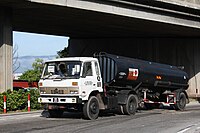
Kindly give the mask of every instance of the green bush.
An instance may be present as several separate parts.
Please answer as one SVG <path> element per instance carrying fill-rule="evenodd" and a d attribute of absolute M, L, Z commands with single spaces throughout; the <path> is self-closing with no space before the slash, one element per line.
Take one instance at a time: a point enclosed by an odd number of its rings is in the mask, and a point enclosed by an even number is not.
<path fill-rule="evenodd" d="M 0 103 L 0 112 L 3 112 L 3 105 L 4 107 L 3 101 L 4 103 L 3 95 L 4 94 L 0 93 L 0 100 L 1 98 Z"/>
<path fill-rule="evenodd" d="M 24 90 L 14 91 L 8 90 L 7 92 L 1 93 L 0 94 L 0 112 L 3 112 L 3 108 L 4 104 L 3 105 L 4 99 L 4 95 L 6 95 L 7 99 L 6 104 L 7 108 L 7 112 L 8 111 L 25 110 L 23 109 L 27 110 L 28 108 L 28 95 L 29 93 L 31 97 L 30 101 L 31 105 L 31 109 L 41 109 L 41 105 L 42 104 L 38 103 L 39 91 L 37 90 L 33 90 L 27 91 L 25 92 Z"/>

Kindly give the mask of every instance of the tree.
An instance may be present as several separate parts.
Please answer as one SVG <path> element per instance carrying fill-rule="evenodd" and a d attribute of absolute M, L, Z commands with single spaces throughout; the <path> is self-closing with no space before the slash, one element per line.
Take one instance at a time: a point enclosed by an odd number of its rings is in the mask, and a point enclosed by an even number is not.
<path fill-rule="evenodd" d="M 38 81 L 40 78 L 44 65 L 44 63 L 42 59 L 35 59 L 35 62 L 33 62 L 32 67 L 33 69 L 25 71 L 19 79 L 22 80 L 28 80 L 30 82 L 34 81 Z"/>
<path fill-rule="evenodd" d="M 62 58 L 70 56 L 69 55 L 69 49 L 70 48 L 66 47 L 64 49 L 57 52 L 58 56 L 58 58 Z"/>
<path fill-rule="evenodd" d="M 43 69 L 44 65 L 43 59 L 41 59 L 37 58 L 37 60 L 36 58 L 34 63 L 33 61 L 32 67 L 33 69 L 40 72 L 41 73 Z"/>
<path fill-rule="evenodd" d="M 15 73 L 20 67 L 20 62 L 18 60 L 18 51 L 17 53 L 18 49 L 18 45 L 16 43 L 13 48 L 13 73 Z"/>

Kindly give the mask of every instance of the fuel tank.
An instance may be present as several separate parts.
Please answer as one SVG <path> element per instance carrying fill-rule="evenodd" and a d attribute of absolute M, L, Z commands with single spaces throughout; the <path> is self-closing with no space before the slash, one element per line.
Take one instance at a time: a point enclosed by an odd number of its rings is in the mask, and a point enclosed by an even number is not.
<path fill-rule="evenodd" d="M 125 86 L 129 85 L 134 86 L 141 83 L 142 86 L 149 87 L 175 88 L 173 89 L 178 88 L 187 89 L 188 87 L 188 74 L 184 71 L 175 66 L 153 62 L 137 59 L 121 56 L 106 53 L 100 52 L 102 53 L 94 54 L 94 57 L 98 58 L 100 66 L 102 77 L 104 84 L 106 84 L 116 86 Z"/>

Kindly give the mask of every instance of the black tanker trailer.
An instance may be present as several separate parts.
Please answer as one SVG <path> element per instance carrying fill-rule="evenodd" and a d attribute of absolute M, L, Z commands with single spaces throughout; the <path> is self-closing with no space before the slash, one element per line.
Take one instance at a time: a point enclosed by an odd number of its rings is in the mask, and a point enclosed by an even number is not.
<path fill-rule="evenodd" d="M 127 105 L 128 95 L 133 94 L 135 100 L 138 104 L 138 108 L 150 108 L 161 105 L 165 105 L 170 106 L 177 110 L 184 110 L 185 106 L 189 102 L 187 94 L 185 90 L 188 88 L 188 77 L 187 73 L 175 66 L 147 61 L 115 55 L 110 54 L 102 52 L 94 55 L 94 57 L 98 58 L 100 66 L 104 88 L 104 93 L 106 94 L 106 98 L 103 100 L 113 104 L 107 105 L 113 107 L 116 105 L 119 107 L 122 113 L 128 114 Z"/>

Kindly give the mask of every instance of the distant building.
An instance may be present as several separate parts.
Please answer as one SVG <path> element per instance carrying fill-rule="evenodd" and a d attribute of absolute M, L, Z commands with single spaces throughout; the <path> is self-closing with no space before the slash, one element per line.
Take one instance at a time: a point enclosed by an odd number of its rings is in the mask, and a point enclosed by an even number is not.
<path fill-rule="evenodd" d="M 37 81 L 29 82 L 25 80 L 13 80 L 13 90 L 19 91 L 17 90 L 21 89 L 25 89 L 38 88 L 38 82 Z"/>
<path fill-rule="evenodd" d="M 17 73 L 13 74 L 13 80 L 18 80 L 22 74 L 23 73 Z"/>

